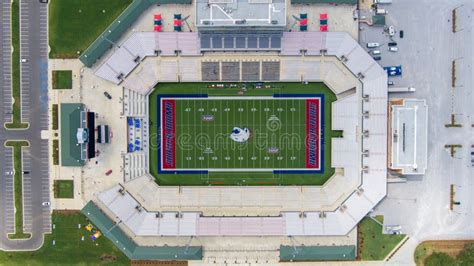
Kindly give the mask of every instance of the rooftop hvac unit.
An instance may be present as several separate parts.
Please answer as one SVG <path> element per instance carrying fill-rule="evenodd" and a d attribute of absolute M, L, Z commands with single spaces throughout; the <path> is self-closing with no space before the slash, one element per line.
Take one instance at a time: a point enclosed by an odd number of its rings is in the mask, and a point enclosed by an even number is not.
<path fill-rule="evenodd" d="M 347 62 L 348 60 L 348 58 L 344 55 L 342 55 L 340 59 L 342 62 Z"/>
<path fill-rule="evenodd" d="M 300 218 L 306 218 L 306 213 L 304 212 L 300 212 L 299 215 Z"/>
<path fill-rule="evenodd" d="M 362 133 L 363 137 L 365 137 L 365 138 L 369 137 L 369 130 L 364 130 Z"/>
<path fill-rule="evenodd" d="M 319 218 L 326 218 L 326 213 L 324 212 L 320 212 L 319 214 Z"/>
<path fill-rule="evenodd" d="M 245 24 L 246 22 L 246 20 L 244 19 L 240 19 L 242 20 L 235 20 L 235 22 L 233 23 L 238 24 Z"/>
<path fill-rule="evenodd" d="M 368 94 L 364 94 L 362 97 L 364 101 L 364 102 L 368 102 L 369 100 L 369 95 Z"/>
<path fill-rule="evenodd" d="M 369 157 L 369 150 L 364 150 L 362 153 L 363 156 L 365 157 Z"/>
<path fill-rule="evenodd" d="M 271 24 L 275 25 L 279 23 L 278 22 L 277 20 L 271 20 Z"/>
<path fill-rule="evenodd" d="M 367 166 L 363 166 L 362 169 L 363 174 L 364 173 L 368 173 L 369 171 L 369 167 Z"/>
<path fill-rule="evenodd" d="M 211 22 L 207 20 L 203 20 L 205 21 L 202 21 L 202 24 L 206 25 L 210 25 L 211 23 Z"/>
<path fill-rule="evenodd" d="M 363 112 L 363 117 L 365 118 L 369 118 L 369 111 L 367 110 Z"/>

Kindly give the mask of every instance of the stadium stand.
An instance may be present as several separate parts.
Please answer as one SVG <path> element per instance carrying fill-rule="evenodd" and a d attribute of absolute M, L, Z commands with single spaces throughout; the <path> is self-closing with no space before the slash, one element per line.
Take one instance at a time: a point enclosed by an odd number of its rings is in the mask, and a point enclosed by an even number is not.
<path fill-rule="evenodd" d="M 146 150 L 148 149 L 148 141 L 149 137 L 148 132 L 148 123 L 147 119 L 141 118 L 131 117 L 127 117 L 127 125 L 128 139 L 127 152 L 131 153 L 132 152 L 136 152 Z"/>
<path fill-rule="evenodd" d="M 142 176 L 147 175 L 148 167 L 148 153 L 146 152 L 135 152 L 133 153 L 128 153 L 124 155 L 124 182 L 128 182 L 132 180 Z"/>
<path fill-rule="evenodd" d="M 164 82 L 175 82 L 179 81 L 178 78 L 179 72 L 178 61 L 173 59 L 169 59 L 171 60 L 160 60 L 158 64 L 159 66 L 158 71 L 159 69 L 158 76 L 158 80 Z"/>
<path fill-rule="evenodd" d="M 225 81 L 240 81 L 240 62 L 223 62 L 221 63 L 222 67 L 222 80 Z"/>
<path fill-rule="evenodd" d="M 194 58 L 180 57 L 179 61 L 178 61 L 180 68 L 179 66 L 180 74 L 180 81 L 185 82 L 192 82 L 201 81 L 201 64 L 200 59 L 196 58 Z"/>
<path fill-rule="evenodd" d="M 261 80 L 260 77 L 260 62 L 256 61 L 258 62 L 242 62 L 242 81 L 257 81 Z"/>
<path fill-rule="evenodd" d="M 359 2 L 356 0 L 291 0 L 291 4 L 337 4 L 335 5 L 340 4 L 355 5 Z"/>
<path fill-rule="evenodd" d="M 156 62 L 152 60 L 147 60 L 142 64 L 137 67 L 125 80 L 122 85 L 127 89 L 132 90 L 145 95 L 149 93 L 152 89 L 158 82 L 159 78 L 157 73 Z"/>
<path fill-rule="evenodd" d="M 146 117 L 148 114 L 148 97 L 135 91 L 127 89 L 124 89 L 123 104 L 123 114 L 128 117 L 132 116 L 137 117 Z"/>
<path fill-rule="evenodd" d="M 123 232 L 123 230 L 106 215 L 100 209 L 97 205 L 90 201 L 86 205 L 81 211 L 106 237 L 110 239 L 113 244 L 127 256 L 130 260 L 202 260 L 202 247 L 198 246 L 185 246 L 181 247 L 177 246 L 174 247 L 170 246 L 139 246 Z"/>
<path fill-rule="evenodd" d="M 280 79 L 280 62 L 278 61 L 263 61 L 262 64 L 262 80 L 265 81 L 279 81 Z"/>
<path fill-rule="evenodd" d="M 218 62 L 202 62 L 201 73 L 203 82 L 204 81 L 219 81 L 220 79 L 220 63 Z"/>

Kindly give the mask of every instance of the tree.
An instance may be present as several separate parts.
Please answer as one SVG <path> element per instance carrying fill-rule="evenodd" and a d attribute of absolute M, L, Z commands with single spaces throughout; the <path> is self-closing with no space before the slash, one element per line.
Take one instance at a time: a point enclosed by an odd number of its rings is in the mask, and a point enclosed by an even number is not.
<path fill-rule="evenodd" d="M 445 253 L 441 252 L 433 252 L 430 256 L 425 259 L 424 265 L 427 266 L 452 266 L 457 265 L 455 259 Z"/>

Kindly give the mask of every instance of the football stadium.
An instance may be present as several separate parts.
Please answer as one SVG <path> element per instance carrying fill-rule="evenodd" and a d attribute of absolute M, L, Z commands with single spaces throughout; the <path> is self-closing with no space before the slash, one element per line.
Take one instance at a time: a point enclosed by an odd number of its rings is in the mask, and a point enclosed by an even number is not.
<path fill-rule="evenodd" d="M 81 199 L 80 211 L 131 260 L 189 260 L 201 265 L 231 263 L 277 263 L 281 261 L 355 260 L 358 252 L 357 225 L 386 195 L 387 169 L 387 119 L 388 115 L 387 74 L 358 43 L 358 23 L 351 18 L 357 1 L 311 1 L 311 3 L 279 0 L 177 1 L 170 3 L 160 0 L 134 0 L 80 56 L 80 64 L 73 66 L 78 76 L 72 83 L 81 88 L 81 93 L 61 92 L 60 101 L 61 158 L 58 168 L 61 175 L 74 175 L 75 197 Z M 327 23 L 340 15 L 339 23 Z M 59 69 L 64 62 L 57 61 L 55 67 Z"/>

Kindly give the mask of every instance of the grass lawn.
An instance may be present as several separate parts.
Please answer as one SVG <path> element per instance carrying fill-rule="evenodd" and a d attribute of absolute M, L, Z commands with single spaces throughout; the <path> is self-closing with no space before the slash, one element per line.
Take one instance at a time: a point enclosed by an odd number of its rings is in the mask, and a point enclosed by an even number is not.
<path fill-rule="evenodd" d="M 53 151 L 52 155 L 53 159 L 53 165 L 59 165 L 59 140 L 55 139 L 57 140 L 53 140 Z"/>
<path fill-rule="evenodd" d="M 359 256 L 360 260 L 383 260 L 405 237 L 405 235 L 397 235 L 383 234 L 382 231 L 383 230 L 382 226 L 370 218 L 366 217 L 358 225 Z M 377 216 L 374 218 L 383 224 L 383 216 Z"/>
<path fill-rule="evenodd" d="M 123 11 L 133 0 L 51 0 L 49 4 L 49 32 L 50 58 L 77 58 Z"/>
<path fill-rule="evenodd" d="M 54 130 L 58 130 L 59 119 L 58 108 L 58 104 L 53 104 L 52 107 L 52 129 Z"/>
<path fill-rule="evenodd" d="M 53 89 L 72 89 L 72 71 L 70 70 L 66 70 L 54 71 L 53 69 L 52 74 L 52 83 Z"/>
<path fill-rule="evenodd" d="M 110 265 L 130 265 L 130 261 L 121 251 L 116 248 L 110 240 L 103 236 L 95 241 L 90 240 L 91 233 L 83 228 L 89 223 L 86 217 L 78 212 L 58 212 L 54 211 L 52 215 L 52 222 L 54 226 L 52 233 L 45 235 L 44 244 L 39 250 L 30 252 L 6 252 L 0 251 L 0 265 L 99 265 L 105 264 Z"/>
<path fill-rule="evenodd" d="M 13 48 L 12 59 L 12 95 L 13 99 L 12 116 L 13 118 L 12 123 L 6 123 L 5 127 L 10 129 L 19 128 L 27 128 L 29 124 L 25 123 L 21 123 L 21 99 L 20 76 L 20 54 L 19 23 L 19 0 L 12 1 L 11 13 L 12 12 L 11 16 L 12 44 Z"/>
<path fill-rule="evenodd" d="M 73 180 L 55 180 L 54 183 L 54 197 L 57 198 L 74 198 L 74 184 Z"/>
<path fill-rule="evenodd" d="M 22 146 L 28 146 L 28 143 L 25 141 L 7 141 L 4 145 L 13 147 L 13 153 L 14 175 L 14 194 L 15 216 L 15 233 L 7 236 L 11 239 L 18 239 L 29 238 L 30 234 L 23 232 L 23 200 L 22 169 L 22 151 L 21 153 Z"/>
<path fill-rule="evenodd" d="M 324 172 L 321 174 L 274 174 L 270 172 L 254 172 L 250 173 L 234 172 L 214 172 L 207 174 L 158 174 L 157 156 L 157 130 L 156 126 L 157 116 L 157 94 L 182 94 L 191 93 L 195 94 L 204 93 L 214 96 L 237 96 L 240 89 L 236 88 L 207 88 L 208 83 L 162 83 L 157 86 L 149 98 L 150 106 L 150 171 L 160 185 L 273 185 L 319 185 L 323 184 L 334 174 L 334 170 L 331 166 L 331 158 L 330 154 L 331 146 L 330 137 L 341 137 L 341 132 L 331 130 L 331 103 L 336 100 L 336 96 L 322 83 L 310 83 L 308 86 L 300 83 L 274 83 L 272 88 L 267 88 L 257 89 L 251 86 L 247 86 L 248 89 L 244 96 L 270 96 L 276 93 L 313 94 L 324 94 L 325 99 L 324 106 Z"/>
<path fill-rule="evenodd" d="M 426 265 L 426 261 L 428 257 L 432 256 L 431 260 L 432 262 L 436 258 L 440 261 L 447 257 L 438 254 L 442 252 L 453 259 L 464 249 L 467 244 L 474 244 L 474 240 L 431 240 L 429 241 L 425 241 L 419 244 L 415 250 L 414 257 L 417 266 Z M 431 256 L 435 253 L 438 253 L 437 255 Z"/>

